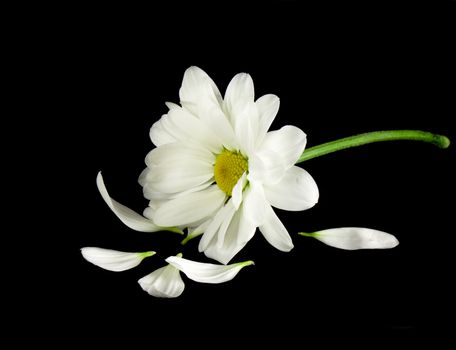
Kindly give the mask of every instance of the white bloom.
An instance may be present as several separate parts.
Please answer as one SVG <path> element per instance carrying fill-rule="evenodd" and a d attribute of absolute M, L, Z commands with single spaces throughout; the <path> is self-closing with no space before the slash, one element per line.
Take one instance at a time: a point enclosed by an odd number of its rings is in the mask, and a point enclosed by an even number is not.
<path fill-rule="evenodd" d="M 233 279 L 243 267 L 253 264 L 253 261 L 249 261 L 227 265 L 219 265 L 196 262 L 182 258 L 180 253 L 180 255 L 168 257 L 165 261 L 170 263 L 166 266 L 158 269 L 138 281 L 143 290 L 156 297 L 171 298 L 181 295 L 185 287 L 185 285 L 180 275 L 180 270 L 191 279 L 198 282 L 207 283 L 222 283 Z"/>
<path fill-rule="evenodd" d="M 326 244 L 334 247 L 348 250 L 367 249 L 383 249 L 394 248 L 400 243 L 393 235 L 380 231 L 366 228 L 347 227 L 341 228 L 329 229 L 312 233 L 299 233 L 302 235 L 316 238 Z"/>
<path fill-rule="evenodd" d="M 229 84 L 223 99 L 215 84 L 207 74 L 197 67 L 190 67 L 185 73 L 180 93 L 181 106 L 167 102 L 170 111 L 152 126 L 150 136 L 156 147 L 146 157 L 146 168 L 138 179 L 143 188 L 145 197 L 151 201 L 143 214 L 159 226 L 175 226 L 188 227 L 198 233 L 204 231 L 199 247 L 207 256 L 226 264 L 239 252 L 252 237 L 258 227 L 267 240 L 279 250 L 288 251 L 294 248 L 290 236 L 271 206 L 281 209 L 295 211 L 310 209 L 318 200 L 318 188 L 312 177 L 304 170 L 294 165 L 305 148 L 307 135 L 295 126 L 284 126 L 280 130 L 268 132 L 279 108 L 279 98 L 274 95 L 265 95 L 255 101 L 253 82 L 250 75 L 243 73 L 236 75 Z"/>
<path fill-rule="evenodd" d="M 125 252 L 113 250 L 94 247 L 85 247 L 81 248 L 81 252 L 84 258 L 88 261 L 95 265 L 107 270 L 118 272 L 123 271 L 130 269 L 139 265 L 144 258 L 151 256 L 156 253 L 152 251 L 142 252 Z"/>

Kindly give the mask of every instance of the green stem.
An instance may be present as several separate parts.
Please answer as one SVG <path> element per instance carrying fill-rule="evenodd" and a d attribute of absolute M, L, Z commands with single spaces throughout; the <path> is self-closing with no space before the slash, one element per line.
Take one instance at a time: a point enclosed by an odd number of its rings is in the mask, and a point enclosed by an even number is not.
<path fill-rule="evenodd" d="M 296 163 L 300 163 L 310 159 L 348 148 L 360 146 L 371 143 L 377 142 L 403 140 L 409 140 L 427 142 L 435 145 L 441 148 L 447 148 L 450 144 L 450 140 L 445 136 L 417 130 L 391 130 L 389 131 L 379 131 L 366 133 L 344 138 L 319 145 L 306 149 Z"/>

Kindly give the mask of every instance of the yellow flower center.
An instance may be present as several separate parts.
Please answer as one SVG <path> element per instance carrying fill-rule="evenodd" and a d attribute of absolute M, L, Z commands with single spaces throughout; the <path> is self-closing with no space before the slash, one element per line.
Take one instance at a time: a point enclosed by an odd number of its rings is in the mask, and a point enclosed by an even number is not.
<path fill-rule="evenodd" d="M 216 158 L 214 169 L 214 174 L 215 180 L 220 189 L 226 193 L 227 195 L 231 196 L 232 190 L 244 172 L 246 172 L 248 168 L 248 162 L 246 158 L 242 154 L 238 152 L 234 152 L 227 150 L 223 150 Z"/>

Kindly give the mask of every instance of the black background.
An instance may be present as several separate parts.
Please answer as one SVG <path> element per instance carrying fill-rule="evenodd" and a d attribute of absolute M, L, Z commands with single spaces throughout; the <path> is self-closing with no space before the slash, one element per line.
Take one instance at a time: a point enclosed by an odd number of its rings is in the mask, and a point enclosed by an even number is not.
<path fill-rule="evenodd" d="M 209 333 L 228 345 L 238 346 L 242 342 L 302 342 L 317 330 L 330 334 L 342 328 L 349 340 L 372 331 L 379 337 L 395 334 L 416 335 L 443 322 L 440 315 L 453 306 L 445 301 L 450 294 L 450 255 L 446 249 L 454 227 L 449 223 L 454 210 L 454 147 L 444 151 L 426 143 L 400 142 L 371 145 L 318 158 L 302 164 L 314 177 L 320 189 L 320 202 L 311 210 L 295 213 L 276 211 L 294 239 L 295 248 L 289 253 L 281 253 L 269 245 L 258 233 L 232 261 L 255 260 L 256 266 L 245 268 L 233 281 L 220 285 L 204 285 L 187 280 L 184 294 L 177 299 L 157 299 L 142 291 L 136 280 L 163 265 L 163 259 L 182 251 L 187 258 L 209 261 L 197 251 L 198 239 L 181 248 L 179 236 L 171 233 L 139 233 L 126 228 L 105 205 L 95 186 L 96 173 L 102 169 L 109 193 L 120 202 L 140 212 L 147 204 L 136 178 L 144 167 L 144 157 L 152 147 L 148 134 L 150 126 L 167 110 L 164 101 L 178 102 L 178 92 L 185 69 L 196 64 L 211 76 L 223 93 L 232 76 L 242 71 L 252 74 L 257 97 L 270 92 L 281 97 L 281 107 L 272 129 L 288 124 L 296 125 L 308 134 L 308 147 L 361 132 L 392 129 L 420 129 L 444 134 L 455 140 L 454 65 L 454 2 L 436 4 L 415 2 L 337 4 L 323 1 L 300 6 L 296 1 L 272 1 L 249 5 L 233 2 L 137 7 L 120 5 L 65 7 L 39 25 L 44 31 L 36 51 L 44 53 L 36 67 L 52 86 L 52 109 L 60 116 L 56 119 L 43 118 L 41 126 L 53 125 L 48 150 L 60 175 L 45 189 L 52 206 L 66 224 L 48 228 L 52 243 L 66 256 L 47 273 L 50 282 L 42 288 L 47 298 L 38 299 L 55 318 L 44 338 L 56 331 L 65 333 L 69 341 L 139 341 L 151 346 L 164 339 L 175 345 L 186 342 L 218 346 L 204 337 Z M 295 233 L 344 226 L 369 227 L 393 233 L 401 243 L 394 250 L 349 252 L 332 248 Z M 138 268 L 121 273 L 106 272 L 82 260 L 79 249 L 87 245 L 127 251 L 157 250 L 157 255 L 144 261 Z"/>

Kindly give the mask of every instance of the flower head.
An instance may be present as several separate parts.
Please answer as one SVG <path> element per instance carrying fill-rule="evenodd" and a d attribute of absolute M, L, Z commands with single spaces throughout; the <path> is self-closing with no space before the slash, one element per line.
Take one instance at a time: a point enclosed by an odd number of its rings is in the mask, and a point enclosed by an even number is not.
<path fill-rule="evenodd" d="M 289 252 L 293 247 L 290 236 L 271 207 L 294 211 L 309 209 L 318 201 L 318 188 L 312 177 L 304 170 L 294 165 L 304 150 L 306 143 L 306 134 L 294 126 L 284 126 L 279 130 L 268 132 L 279 108 L 279 98 L 274 95 L 266 95 L 255 100 L 253 82 L 249 74 L 241 73 L 236 75 L 229 84 L 223 98 L 214 82 L 205 72 L 196 67 L 191 67 L 185 72 L 180 94 L 181 106 L 167 102 L 169 111 L 151 127 L 150 136 L 156 147 L 146 157 L 146 168 L 138 179 L 143 188 L 145 197 L 151 201 L 143 214 L 156 225 L 163 227 L 180 226 L 205 232 L 198 246 L 207 256 L 226 264 L 239 252 L 252 237 L 258 227 L 269 242 L 278 249 Z"/>

